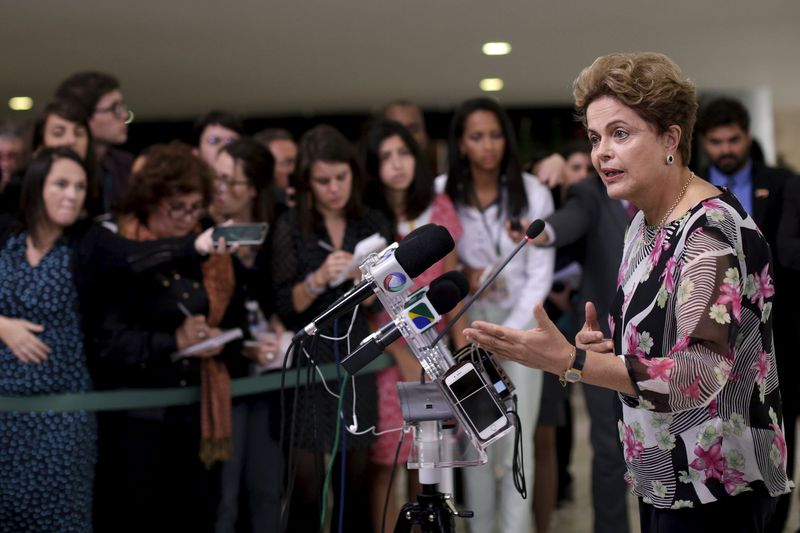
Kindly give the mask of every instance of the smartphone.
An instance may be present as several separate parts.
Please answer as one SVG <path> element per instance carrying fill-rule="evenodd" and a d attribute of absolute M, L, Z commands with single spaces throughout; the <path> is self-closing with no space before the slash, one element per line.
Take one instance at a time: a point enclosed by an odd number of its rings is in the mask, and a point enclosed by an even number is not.
<path fill-rule="evenodd" d="M 509 421 L 504 411 L 487 388 L 487 385 L 481 377 L 472 362 L 466 361 L 454 368 L 445 378 L 445 384 L 451 393 L 456 402 L 456 407 L 464 414 L 474 430 L 482 440 L 487 440 L 508 425 Z"/>
<path fill-rule="evenodd" d="M 258 245 L 262 244 L 266 236 L 268 228 L 268 223 L 256 223 L 252 224 L 236 224 L 221 226 L 216 226 L 213 231 L 212 237 L 215 242 L 224 237 L 227 244 L 254 245 Z"/>

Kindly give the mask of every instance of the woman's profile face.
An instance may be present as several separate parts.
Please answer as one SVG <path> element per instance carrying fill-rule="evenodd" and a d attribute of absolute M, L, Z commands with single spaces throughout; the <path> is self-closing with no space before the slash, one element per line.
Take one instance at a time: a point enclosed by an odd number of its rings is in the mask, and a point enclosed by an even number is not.
<path fill-rule="evenodd" d="M 73 150 L 85 161 L 87 157 L 89 138 L 85 127 L 79 123 L 68 120 L 56 114 L 51 114 L 46 117 L 44 129 L 43 141 L 43 145 L 50 148 L 57 147 L 67 147 Z"/>
<path fill-rule="evenodd" d="M 591 102 L 586 111 L 587 126 L 589 139 L 592 146 L 592 162 L 606 186 L 609 196 L 616 199 L 628 199 L 637 204 L 636 199 L 660 193 L 658 185 L 668 169 L 665 160 L 667 154 L 662 137 L 656 134 L 655 128 L 638 115 L 634 110 L 610 96 L 603 96 Z"/>
<path fill-rule="evenodd" d="M 322 212 L 342 212 L 349 201 L 352 190 L 353 174 L 348 162 L 334 162 L 316 161 L 311 165 L 310 178 L 310 187 L 317 209 Z"/>
<path fill-rule="evenodd" d="M 469 162 L 471 166 L 486 172 L 494 172 L 499 171 L 505 151 L 506 139 L 500 122 L 495 113 L 485 110 L 478 110 L 471 113 L 465 121 L 463 134 L 459 142 L 459 149 Z"/>
<path fill-rule="evenodd" d="M 592 172 L 592 163 L 590 155 L 588 153 L 580 152 L 575 152 L 570 154 L 565 163 L 564 172 L 564 182 L 568 187 L 586 178 Z"/>
<path fill-rule="evenodd" d="M 378 156 L 380 163 L 380 177 L 381 181 L 386 188 L 395 191 L 406 191 L 411 185 L 414 179 L 414 174 L 416 162 L 415 158 L 411 151 L 399 135 L 394 135 L 387 138 L 380 143 L 378 152 Z"/>
<path fill-rule="evenodd" d="M 47 219 L 52 224 L 61 228 L 65 228 L 75 223 L 79 216 L 86 196 L 87 178 L 84 169 L 73 160 L 65 158 L 59 158 L 54 161 L 48 174 L 43 184 L 42 197 Z"/>
<path fill-rule="evenodd" d="M 252 205 L 257 193 L 244 173 L 241 162 L 234 159 L 231 155 L 224 151 L 220 151 L 215 159 L 214 166 L 216 173 L 214 184 L 213 204 L 215 212 L 226 217 L 235 217 L 243 214 L 252 213 Z"/>

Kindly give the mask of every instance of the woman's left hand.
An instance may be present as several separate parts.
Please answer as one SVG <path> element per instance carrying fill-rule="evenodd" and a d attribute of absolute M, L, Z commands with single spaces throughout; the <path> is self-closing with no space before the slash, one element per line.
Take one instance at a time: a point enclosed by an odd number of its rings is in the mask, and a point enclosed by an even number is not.
<path fill-rule="evenodd" d="M 473 323 L 472 327 L 464 330 L 465 337 L 472 342 L 502 358 L 514 361 L 523 365 L 560 375 L 567 369 L 574 346 L 566 339 L 547 315 L 541 303 L 534 306 L 534 316 L 538 325 L 532 330 L 520 330 L 479 321 Z"/>
<path fill-rule="evenodd" d="M 208 358 L 216 356 L 220 354 L 224 350 L 224 345 L 220 345 L 213 348 L 211 348 L 205 351 L 196 353 L 191 357 L 202 358 Z M 222 334 L 222 330 L 219 328 L 209 328 L 208 338 L 214 337 Z"/>

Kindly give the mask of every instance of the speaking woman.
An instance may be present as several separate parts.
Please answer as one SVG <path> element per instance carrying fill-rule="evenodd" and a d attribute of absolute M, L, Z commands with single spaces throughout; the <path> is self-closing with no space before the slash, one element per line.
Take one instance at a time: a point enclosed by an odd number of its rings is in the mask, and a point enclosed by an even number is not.
<path fill-rule="evenodd" d="M 763 531 L 774 509 L 777 496 L 791 490 L 785 469 L 786 451 L 771 329 L 773 288 L 769 249 L 757 226 L 730 192 L 695 177 L 688 167 L 697 103 L 694 85 L 684 78 L 678 66 L 663 54 L 644 53 L 603 55 L 583 71 L 574 83 L 575 103 L 592 143 L 592 161 L 612 198 L 626 199 L 642 209 L 628 228 L 618 279 L 618 291 L 609 317 L 612 339 L 603 339 L 592 304 L 587 304 L 587 318 L 573 345 L 559 333 L 538 305 L 534 311 L 540 327 L 526 332 L 480 322 L 464 332 L 469 338 L 500 355 L 561 376 L 566 384 L 580 380 L 619 391 L 624 411 L 619 427 L 631 490 L 639 497 L 642 531 Z"/>

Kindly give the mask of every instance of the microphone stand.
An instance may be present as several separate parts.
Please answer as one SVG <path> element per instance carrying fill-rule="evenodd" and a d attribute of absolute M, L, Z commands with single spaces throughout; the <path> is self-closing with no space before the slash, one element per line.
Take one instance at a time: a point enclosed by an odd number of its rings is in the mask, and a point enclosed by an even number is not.
<path fill-rule="evenodd" d="M 408 502 L 400 509 L 394 529 L 394 533 L 410 533 L 413 526 L 418 525 L 423 533 L 456 533 L 454 517 L 471 518 L 475 515 L 472 511 L 457 511 L 450 495 L 439 492 L 438 485 L 441 481 L 441 470 L 433 467 L 420 465 L 419 472 L 419 478 L 422 488 L 416 502 Z M 436 420 L 427 420 L 418 423 L 421 435 L 420 442 L 423 454 L 427 446 L 437 446 L 440 421 Z"/>

